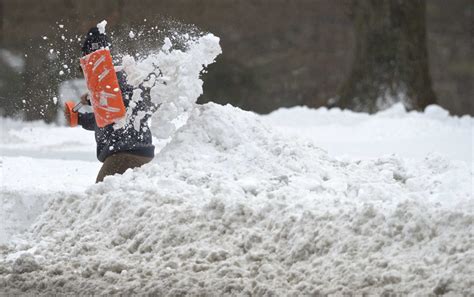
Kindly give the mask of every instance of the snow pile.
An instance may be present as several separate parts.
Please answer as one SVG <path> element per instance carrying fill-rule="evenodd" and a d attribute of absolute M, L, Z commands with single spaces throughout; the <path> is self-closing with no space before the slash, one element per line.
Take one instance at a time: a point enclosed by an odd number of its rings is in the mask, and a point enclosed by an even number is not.
<path fill-rule="evenodd" d="M 229 106 L 207 104 L 193 110 L 187 123 L 177 131 L 170 143 L 162 150 L 153 163 L 120 176 L 107 177 L 103 183 L 90 187 L 86 193 L 53 197 L 27 237 L 0 249 L 0 286 L 12 293 L 22 292 L 99 294 L 104 293 L 176 295 L 306 295 L 354 293 L 441 294 L 469 294 L 473 288 L 473 229 L 474 208 L 471 190 L 472 174 L 465 162 L 450 161 L 438 155 L 430 155 L 417 162 L 408 162 L 397 156 L 351 161 L 335 160 L 310 142 L 280 134 L 265 124 L 261 117 Z"/>
<path fill-rule="evenodd" d="M 267 123 L 274 127 L 281 133 L 313 139 L 318 146 L 323 147 L 333 156 L 344 157 L 372 158 L 395 153 L 404 157 L 422 159 L 429 152 L 436 152 L 453 160 L 459 160 L 473 165 L 474 137 L 474 118 L 468 116 L 458 117 L 449 116 L 449 112 L 436 105 L 428 106 L 424 112 L 407 112 L 402 104 L 397 104 L 386 110 L 372 115 L 365 113 L 357 113 L 336 108 L 329 109 L 325 108 L 313 109 L 305 107 L 282 108 L 264 117 Z"/>
<path fill-rule="evenodd" d="M 159 52 L 148 56 L 142 60 L 136 62 L 133 57 L 128 55 L 123 57 L 122 62 L 123 69 L 127 75 L 127 82 L 136 88 L 131 101 L 136 102 L 143 100 L 141 87 L 150 88 L 151 101 L 160 107 L 153 115 L 151 130 L 157 138 L 169 138 L 175 131 L 177 126 L 172 122 L 185 113 L 192 110 L 198 98 L 203 92 L 202 87 L 203 83 L 199 76 L 205 67 L 214 62 L 215 58 L 221 53 L 219 38 L 211 34 L 198 37 L 187 36 L 186 50 L 172 49 L 171 39 L 166 38 L 164 44 Z M 133 106 L 133 103 L 127 112 L 130 118 Z M 146 114 L 142 114 L 134 120 L 138 121 Z"/>

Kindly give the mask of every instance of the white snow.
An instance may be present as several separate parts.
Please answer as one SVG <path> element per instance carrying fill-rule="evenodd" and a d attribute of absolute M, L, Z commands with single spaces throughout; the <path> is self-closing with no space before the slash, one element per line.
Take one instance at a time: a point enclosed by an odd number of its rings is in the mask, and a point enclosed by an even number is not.
<path fill-rule="evenodd" d="M 94 171 L 98 170 L 99 166 L 96 162 L 93 150 L 94 144 L 93 135 L 79 129 L 69 129 L 44 124 L 40 122 L 26 123 L 0 118 L 0 130 L 1 134 L 0 149 L 0 200 L 2 204 L 0 208 L 0 217 L 2 221 L 0 228 L 0 244 L 8 242 L 12 237 L 27 228 L 30 224 L 43 209 L 43 204 L 51 197 L 55 195 L 66 195 L 76 192 L 81 192 L 95 180 Z"/>
<path fill-rule="evenodd" d="M 473 222 L 474 218 L 473 181 L 473 117 L 451 117 L 439 106 L 430 106 L 423 112 L 406 112 L 400 104 L 374 115 L 346 111 L 298 107 L 279 110 L 265 116 L 211 103 L 199 106 L 194 103 L 202 92 L 202 81 L 198 78 L 203 66 L 212 63 L 220 51 L 218 37 L 207 35 L 190 42 L 186 51 L 173 50 L 166 44 L 160 52 L 138 61 L 131 57 L 124 58 L 123 66 L 135 87 L 158 65 L 163 72 L 152 84 L 152 101 L 163 104 L 153 118 L 153 134 L 168 139 L 157 141 L 156 157 L 152 163 L 118 176 L 106 177 L 103 183 L 93 184 L 100 165 L 95 159 L 94 134 L 81 129 L 1 119 L 0 162 L 0 213 L 3 223 L 0 229 L 0 294 L 93 294 L 210 295 L 291 296 L 359 294 L 469 295 L 474 287 Z"/>
<path fill-rule="evenodd" d="M 101 22 L 97 24 L 97 28 L 98 28 L 100 34 L 106 34 L 106 32 L 105 28 L 107 24 L 107 22 L 108 21 L 105 20 L 101 21 Z"/>
<path fill-rule="evenodd" d="M 29 233 L 9 239 L 0 260 L 0 280 L 12 293 L 23 288 L 28 292 L 143 293 L 237 294 L 266 295 L 366 293 L 377 294 L 390 292 L 420 294 L 445 292 L 457 295 L 472 291 L 473 254 L 472 249 L 473 223 L 472 170 L 464 156 L 456 157 L 458 147 L 472 140 L 473 118 L 440 117 L 444 111 L 437 107 L 430 107 L 425 113 L 405 112 L 398 107 L 372 116 L 334 110 L 298 108 L 280 110 L 268 116 L 260 116 L 234 108 L 210 103 L 193 110 L 187 122 L 150 164 L 121 176 L 107 177 L 103 183 L 91 186 L 100 165 L 80 156 L 94 147 L 92 136 L 83 130 L 14 122 L 5 124 L 7 139 L 1 147 L 47 147 L 65 157 L 70 153 L 71 161 L 57 160 L 53 153 L 27 157 L 29 150 L 18 151 L 16 156 L 2 156 L 2 197 L 5 202 L 2 210 L 8 221 L 24 226 L 34 221 Z M 391 148 L 378 157 L 355 154 L 348 137 L 350 126 L 359 135 L 375 133 L 372 154 Z M 402 149 L 407 144 L 417 147 L 419 143 L 413 135 L 434 141 L 438 136 L 451 143 L 451 154 L 436 153 L 436 142 L 413 151 Z M 330 150 L 339 136 L 342 146 L 331 156 L 317 146 Z M 451 136 L 439 130 L 440 126 L 451 127 Z M 4 232 L 23 229 L 11 224 Z M 308 126 L 313 128 L 315 141 L 311 140 Z M 329 128 L 337 134 L 324 134 Z M 457 138 L 456 132 L 469 138 Z M 52 135 L 48 140 L 39 136 Z"/>
<path fill-rule="evenodd" d="M 473 161 L 473 146 L 471 141 L 474 135 L 472 130 L 473 120 L 470 116 L 458 117 L 450 117 L 447 111 L 436 105 L 427 106 L 425 113 L 411 112 L 406 112 L 402 104 L 396 104 L 389 109 L 371 116 L 364 113 L 355 113 L 334 108 L 329 110 L 324 107 L 316 110 L 305 107 L 283 108 L 266 116 L 268 122 L 282 133 L 301 136 L 313 139 L 320 146 L 328 150 L 330 154 L 337 157 L 350 156 L 355 156 L 359 158 L 376 157 L 391 154 L 396 154 L 411 158 L 423 158 L 427 153 L 436 152 L 455 160 L 461 160 L 470 165 Z"/>
<path fill-rule="evenodd" d="M 123 69 L 127 75 L 127 82 L 137 88 L 142 82 L 145 87 L 151 88 L 150 93 L 152 102 L 160 106 L 153 115 L 151 128 L 155 136 L 162 139 L 169 138 L 176 130 L 175 120 L 185 113 L 189 112 L 193 109 L 198 98 L 203 93 L 202 86 L 203 82 L 199 79 L 202 69 L 212 63 L 221 52 L 221 48 L 219 44 L 219 38 L 211 34 L 207 34 L 197 39 L 188 39 L 186 50 L 171 50 L 172 44 L 168 37 L 164 40 L 164 44 L 159 52 L 148 55 L 145 59 L 137 61 L 131 56 L 124 56 L 122 62 Z M 136 102 L 142 100 L 141 90 L 137 89 L 131 99 Z M 129 121 L 127 117 L 124 122 L 117 124 L 118 128 Z M 132 114 L 129 109 L 127 115 Z"/>

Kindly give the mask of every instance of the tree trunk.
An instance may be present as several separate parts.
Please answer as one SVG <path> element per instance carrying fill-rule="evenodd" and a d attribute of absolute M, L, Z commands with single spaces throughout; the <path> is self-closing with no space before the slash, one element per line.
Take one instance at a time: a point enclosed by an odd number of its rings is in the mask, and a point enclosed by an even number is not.
<path fill-rule="evenodd" d="M 340 107 L 347 108 L 357 111 L 374 112 L 387 108 L 397 102 L 402 102 L 407 109 L 421 110 L 428 105 L 436 102 L 436 97 L 433 91 L 429 72 L 426 39 L 425 17 L 426 9 L 424 0 L 352 0 L 352 8 L 356 42 L 355 55 L 351 72 L 348 78 L 341 86 L 335 99 L 335 104 Z"/>

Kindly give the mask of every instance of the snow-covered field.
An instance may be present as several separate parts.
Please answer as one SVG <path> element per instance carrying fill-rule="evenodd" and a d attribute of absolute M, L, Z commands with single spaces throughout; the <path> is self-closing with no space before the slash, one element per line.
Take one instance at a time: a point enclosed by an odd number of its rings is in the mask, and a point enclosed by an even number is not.
<path fill-rule="evenodd" d="M 93 184 L 100 165 L 95 159 L 94 133 L 79 129 L 1 119 L 0 158 L 0 294 L 58 295 L 145 294 L 172 296 L 289 296 L 358 294 L 467 295 L 474 293 L 473 214 L 473 117 L 452 117 L 438 106 L 430 106 L 423 112 L 406 112 L 400 104 L 374 115 L 322 108 L 316 110 L 300 107 L 279 110 L 265 116 L 211 103 L 200 105 L 194 104 L 202 91 L 201 70 L 221 52 L 218 38 L 210 34 L 194 37 L 185 34 L 186 46 L 175 50 L 172 39 L 167 38 L 158 52 L 138 61 L 130 56 L 123 57 L 122 66 L 130 84 L 137 86 L 145 81 L 151 89 L 151 100 L 161 106 L 153 116 L 151 128 L 157 147 L 155 160 L 139 169 L 126 171 L 124 175 L 108 177 L 101 184 Z M 130 105 L 142 98 L 137 88 Z M 128 116 L 119 125 L 136 121 Z"/>
<path fill-rule="evenodd" d="M 159 143 L 155 162 L 120 176 L 110 177 L 100 184 L 93 184 L 100 165 L 96 160 L 93 133 L 79 129 L 1 119 L 1 201 L 0 290 L 4 293 L 156 293 L 160 295 L 179 295 L 185 293 L 200 295 L 292 295 L 358 293 L 450 293 L 456 296 L 473 292 L 474 257 L 473 250 L 473 119 L 451 117 L 438 107 L 432 105 L 425 113 L 405 112 L 399 105 L 373 116 L 345 111 L 298 107 L 279 110 L 267 116 L 260 116 L 231 107 L 211 103 L 197 108 L 164 149 L 165 142 Z"/>

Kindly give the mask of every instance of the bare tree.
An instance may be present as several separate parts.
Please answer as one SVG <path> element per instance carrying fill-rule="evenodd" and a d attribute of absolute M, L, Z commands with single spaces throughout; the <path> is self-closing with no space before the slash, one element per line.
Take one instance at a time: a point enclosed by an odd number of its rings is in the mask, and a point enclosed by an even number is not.
<path fill-rule="evenodd" d="M 335 99 L 335 105 L 358 111 L 374 112 L 388 107 L 394 103 L 401 102 L 409 109 L 422 109 L 428 105 L 436 102 L 436 97 L 433 91 L 429 72 L 425 21 L 426 5 L 424 0 L 352 0 L 350 7 L 354 24 L 356 44 L 353 65 L 348 78 L 339 88 L 338 95 Z"/>

